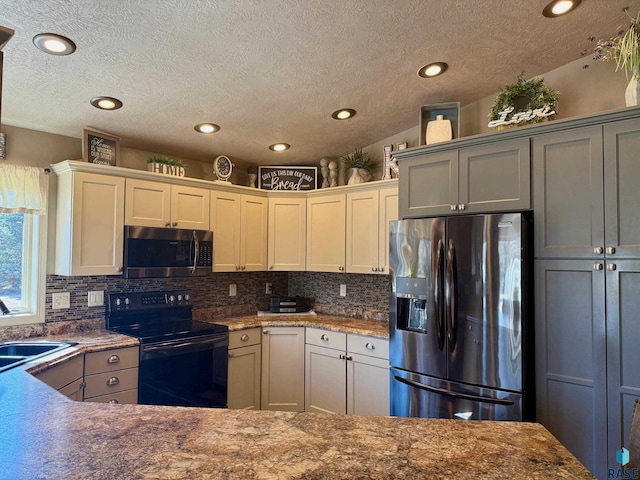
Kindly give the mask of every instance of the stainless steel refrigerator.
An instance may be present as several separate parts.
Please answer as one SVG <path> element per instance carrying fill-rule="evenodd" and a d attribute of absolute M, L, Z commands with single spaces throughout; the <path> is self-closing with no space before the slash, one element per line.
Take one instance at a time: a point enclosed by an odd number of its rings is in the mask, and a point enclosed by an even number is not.
<path fill-rule="evenodd" d="M 391 416 L 414 417 L 533 421 L 535 416 L 533 357 L 532 264 L 529 248 L 532 236 L 532 221 L 528 212 L 403 220 L 390 223 L 390 261 L 392 284 L 390 304 L 390 354 Z"/>

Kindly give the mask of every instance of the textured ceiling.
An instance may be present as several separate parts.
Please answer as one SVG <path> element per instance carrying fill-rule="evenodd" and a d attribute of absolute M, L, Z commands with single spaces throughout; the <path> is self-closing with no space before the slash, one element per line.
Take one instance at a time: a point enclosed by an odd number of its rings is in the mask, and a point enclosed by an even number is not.
<path fill-rule="evenodd" d="M 610 38 L 624 21 L 622 6 L 637 12 L 640 0 L 583 0 L 579 8 L 565 17 L 549 19 L 540 15 L 548 0 L 237 0 L 222 1 L 144 0 L 1 0 L 0 25 L 15 29 L 15 35 L 4 48 L 3 123 L 80 138 L 83 127 L 89 126 L 120 136 L 124 146 L 206 161 L 221 153 L 254 164 L 315 164 L 321 157 L 340 156 L 356 147 L 369 145 L 418 124 L 419 106 L 459 100 L 464 105 L 496 92 L 500 85 L 512 82 L 523 69 L 527 77 L 549 71 L 576 59 L 588 45 L 587 36 Z M 71 56 L 46 55 L 33 46 L 31 38 L 39 32 L 55 32 L 73 39 L 79 49 Z M 450 69 L 441 77 L 423 80 L 415 74 L 421 66 L 434 61 L 447 61 Z M 94 109 L 88 101 L 98 95 L 113 96 L 125 102 L 122 109 L 109 112 Z M 194 124 L 213 121 L 223 128 L 214 135 L 197 134 Z M 357 116 L 347 121 L 332 120 L 331 112 L 346 107 L 357 109 Z M 293 148 L 283 153 L 270 152 L 267 145 L 278 142 L 289 142 Z"/>

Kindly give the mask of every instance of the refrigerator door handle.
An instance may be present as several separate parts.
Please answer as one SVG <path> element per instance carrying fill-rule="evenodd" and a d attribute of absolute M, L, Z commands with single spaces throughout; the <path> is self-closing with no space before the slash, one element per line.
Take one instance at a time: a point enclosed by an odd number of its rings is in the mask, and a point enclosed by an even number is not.
<path fill-rule="evenodd" d="M 443 248 L 442 240 L 438 240 L 436 255 L 437 256 L 434 276 L 435 282 L 434 297 L 437 341 L 440 352 L 444 349 L 445 335 L 444 312 L 444 290 L 442 274 Z"/>
<path fill-rule="evenodd" d="M 502 405 L 513 405 L 515 402 L 511 400 L 494 398 L 475 395 L 443 389 L 431 386 L 395 375 L 394 378 L 399 382 L 404 383 L 412 387 L 421 389 L 426 391 L 451 397 L 487 403 Z"/>
<path fill-rule="evenodd" d="M 447 279 L 449 291 L 448 299 L 449 298 L 448 332 L 447 336 L 450 352 L 454 352 L 457 338 L 457 269 L 456 260 L 455 245 L 452 239 L 450 239 L 447 257 Z"/>

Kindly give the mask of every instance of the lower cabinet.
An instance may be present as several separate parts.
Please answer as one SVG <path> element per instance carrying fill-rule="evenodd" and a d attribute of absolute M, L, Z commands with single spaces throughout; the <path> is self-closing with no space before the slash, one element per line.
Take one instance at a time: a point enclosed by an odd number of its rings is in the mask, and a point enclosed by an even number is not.
<path fill-rule="evenodd" d="M 70 359 L 51 366 L 47 369 L 35 375 L 35 377 L 75 401 L 83 401 L 83 386 L 84 388 L 83 377 L 84 368 L 83 361 L 83 356 L 79 355 Z"/>
<path fill-rule="evenodd" d="M 389 406 L 388 341 L 384 339 L 329 331 L 313 328 L 306 328 L 305 381 L 305 411 L 365 415 L 389 415 Z"/>
<path fill-rule="evenodd" d="M 85 358 L 84 370 L 85 376 L 85 385 L 84 400 L 93 402 L 114 403 L 137 403 L 137 398 L 139 351 L 139 347 L 129 347 L 125 348 L 86 353 Z"/>
<path fill-rule="evenodd" d="M 305 327 L 268 327 L 263 329 L 262 342 L 262 357 L 261 408 L 266 410 L 304 411 L 304 367 Z"/>
<path fill-rule="evenodd" d="M 261 375 L 261 328 L 254 328 L 245 330 L 229 332 L 228 383 L 227 400 L 228 408 L 239 409 L 249 409 L 260 410 L 261 397 L 260 393 Z"/>

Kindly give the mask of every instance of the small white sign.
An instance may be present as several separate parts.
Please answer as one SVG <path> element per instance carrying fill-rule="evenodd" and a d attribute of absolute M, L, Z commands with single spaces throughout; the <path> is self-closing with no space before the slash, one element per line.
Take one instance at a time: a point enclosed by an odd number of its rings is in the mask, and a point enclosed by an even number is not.
<path fill-rule="evenodd" d="M 539 108 L 515 113 L 510 116 L 515 107 L 511 106 L 501 111 L 498 119 L 489 122 L 487 127 L 491 128 L 504 125 L 516 124 L 532 120 L 538 118 L 543 118 L 555 115 L 556 112 L 548 107 Z"/>

